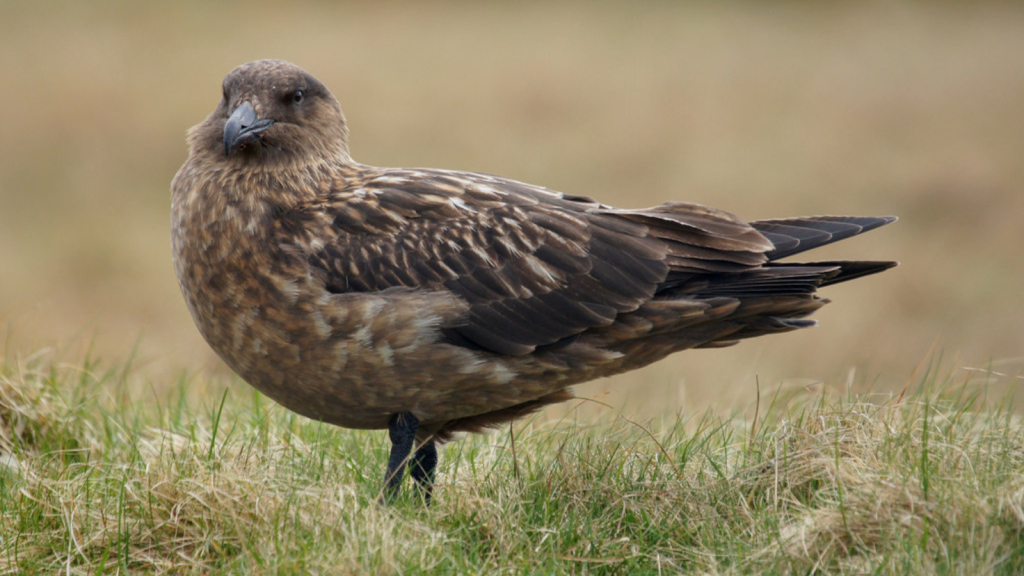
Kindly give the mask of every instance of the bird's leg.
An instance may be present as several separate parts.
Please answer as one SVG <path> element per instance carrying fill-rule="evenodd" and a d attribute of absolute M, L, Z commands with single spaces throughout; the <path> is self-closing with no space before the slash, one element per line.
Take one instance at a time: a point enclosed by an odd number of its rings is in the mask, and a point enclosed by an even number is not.
<path fill-rule="evenodd" d="M 410 412 L 406 412 L 393 415 L 388 423 L 389 436 L 392 446 L 385 476 L 385 484 L 381 500 L 384 504 L 392 502 L 399 494 L 407 461 L 412 451 L 419 423 L 418 419 Z"/>
<path fill-rule="evenodd" d="M 431 436 L 416 451 L 413 457 L 411 467 L 411 475 L 419 488 L 426 504 L 429 505 L 431 501 L 436 468 L 438 460 L 437 448 L 434 440 Z"/>

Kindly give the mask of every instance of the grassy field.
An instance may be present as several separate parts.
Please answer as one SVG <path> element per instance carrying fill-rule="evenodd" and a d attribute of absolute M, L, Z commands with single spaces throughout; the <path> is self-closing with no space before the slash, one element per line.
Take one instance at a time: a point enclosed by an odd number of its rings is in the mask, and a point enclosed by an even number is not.
<path fill-rule="evenodd" d="M 0 574 L 229 573 L 563 573 L 582 574 L 881 573 L 1020 574 L 1024 566 L 1024 427 L 1019 399 L 1024 388 L 1024 264 L 1024 4 L 1017 2 L 494 2 L 133 2 L 0 2 L 0 425 Z M 821 258 L 900 259 L 901 268 L 829 290 L 819 329 L 750 341 L 730 349 L 686 352 L 643 370 L 579 387 L 580 401 L 554 407 L 512 428 L 461 440 L 443 450 L 437 503 L 427 511 L 410 498 L 389 509 L 375 505 L 387 447 L 385 435 L 334 429 L 288 414 L 231 376 L 198 335 L 179 294 L 169 258 L 169 182 L 186 155 L 184 134 L 216 105 L 222 75 L 243 61 L 283 57 L 311 70 L 335 92 L 348 114 L 354 158 L 369 164 L 440 167 L 495 173 L 631 208 L 682 199 L 721 207 L 751 219 L 822 213 L 897 214 L 900 223 L 816 253 Z"/>
<path fill-rule="evenodd" d="M 925 370 L 898 395 L 872 398 L 825 394 L 764 396 L 751 419 L 693 415 L 651 424 L 616 415 L 597 422 L 520 423 L 510 429 L 453 443 L 443 451 L 436 502 L 426 510 L 412 493 L 390 508 L 376 504 L 387 447 L 383 433 L 345 431 L 299 418 L 238 387 L 195 406 L 186 400 L 185 388 L 213 384 L 182 380 L 172 396 L 138 393 L 148 387 L 127 365 L 59 364 L 45 353 L 0 369 L 0 574 L 306 574 L 760 574 L 764 573 L 891 574 L 1020 574 L 1024 567 L 1024 423 L 996 398 L 987 398 L 985 382 L 951 379 L 936 365 Z"/>

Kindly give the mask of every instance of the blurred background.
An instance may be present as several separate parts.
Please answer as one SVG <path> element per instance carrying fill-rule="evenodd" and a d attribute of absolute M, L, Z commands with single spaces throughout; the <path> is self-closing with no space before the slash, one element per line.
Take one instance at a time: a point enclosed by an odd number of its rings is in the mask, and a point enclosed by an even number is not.
<path fill-rule="evenodd" d="M 728 410 L 750 407 L 758 382 L 763 396 L 777 390 L 900 390 L 929 359 L 938 358 L 965 378 L 987 372 L 989 385 L 1009 390 L 1024 383 L 1024 4 L 1017 2 L 621 2 L 251 2 L 0 2 L 0 324 L 8 360 L 51 348 L 64 358 L 77 358 L 87 350 L 113 364 L 132 357 L 157 394 L 184 374 L 229 381 L 229 374 L 201 339 L 185 309 L 172 270 L 168 236 L 169 182 L 186 156 L 185 132 L 217 106 L 222 76 L 241 62 L 270 57 L 291 60 L 317 75 L 340 99 L 350 121 L 352 155 L 367 164 L 440 167 L 494 173 L 634 208 L 679 199 L 717 206 L 749 219 L 828 213 L 900 215 L 899 223 L 815 253 L 816 258 L 900 259 L 901 268 L 831 289 L 817 329 L 749 341 L 731 349 L 686 352 L 642 371 L 577 389 L 635 417 L 659 417 L 712 405 Z"/>

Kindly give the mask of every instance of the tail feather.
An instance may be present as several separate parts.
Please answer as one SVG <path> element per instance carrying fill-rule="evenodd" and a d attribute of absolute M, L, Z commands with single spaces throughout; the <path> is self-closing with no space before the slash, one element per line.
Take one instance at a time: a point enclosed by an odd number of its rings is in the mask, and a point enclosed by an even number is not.
<path fill-rule="evenodd" d="M 808 266 L 837 266 L 839 269 L 838 273 L 832 276 L 824 278 L 820 286 L 827 286 L 870 275 L 898 266 L 899 262 L 889 261 L 833 261 L 831 262 L 814 262 L 805 264 Z"/>
<path fill-rule="evenodd" d="M 634 365 L 639 366 L 667 353 L 692 347 L 713 348 L 728 346 L 744 339 L 812 327 L 818 323 L 807 317 L 829 301 L 817 295 L 820 288 L 877 273 L 898 265 L 889 261 L 847 261 L 779 262 L 782 258 L 860 234 L 895 221 L 895 217 L 814 216 L 810 217 L 755 221 L 749 225 L 771 243 L 771 247 L 750 245 L 768 261 L 745 267 L 734 259 L 730 262 L 731 268 L 671 264 L 667 277 L 658 287 L 654 299 L 625 317 L 633 321 L 617 323 L 593 332 L 615 342 L 611 347 L 629 357 L 634 353 L 639 358 Z M 687 310 L 687 314 L 677 313 L 676 307 Z M 663 344 L 659 349 L 651 342 Z M 653 348 L 657 353 L 646 352 Z"/>
<path fill-rule="evenodd" d="M 706 298 L 720 297 L 741 298 L 780 295 L 812 295 L 824 281 L 840 272 L 840 268 L 835 265 L 809 266 L 801 264 L 780 266 L 766 266 L 754 270 L 733 274 L 709 275 L 695 278 L 691 277 L 678 284 L 670 294 L 686 295 L 691 297 Z"/>

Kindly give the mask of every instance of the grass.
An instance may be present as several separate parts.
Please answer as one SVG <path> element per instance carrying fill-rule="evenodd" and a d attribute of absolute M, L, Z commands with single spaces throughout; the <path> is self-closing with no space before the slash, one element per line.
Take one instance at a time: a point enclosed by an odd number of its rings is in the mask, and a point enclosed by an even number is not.
<path fill-rule="evenodd" d="M 760 404 L 755 422 L 707 414 L 659 424 L 635 423 L 623 415 L 593 426 L 574 421 L 518 423 L 513 430 L 462 439 L 443 450 L 436 504 L 425 510 L 411 493 L 389 508 L 375 504 L 387 450 L 385 434 L 342 430 L 294 416 L 244 387 L 234 385 L 204 403 L 189 400 L 189 390 L 211 384 L 182 378 L 171 397 L 139 399 L 130 392 L 141 389 L 131 368 L 88 360 L 70 366 L 40 355 L 0 367 L 0 573 L 37 574 L 472 573 L 728 574 L 733 573 L 891 573 L 1018 574 L 1024 571 L 1024 423 L 1003 403 L 988 402 L 983 385 L 959 383 L 932 369 L 901 395 L 873 402 L 853 396 L 777 396 Z"/>

